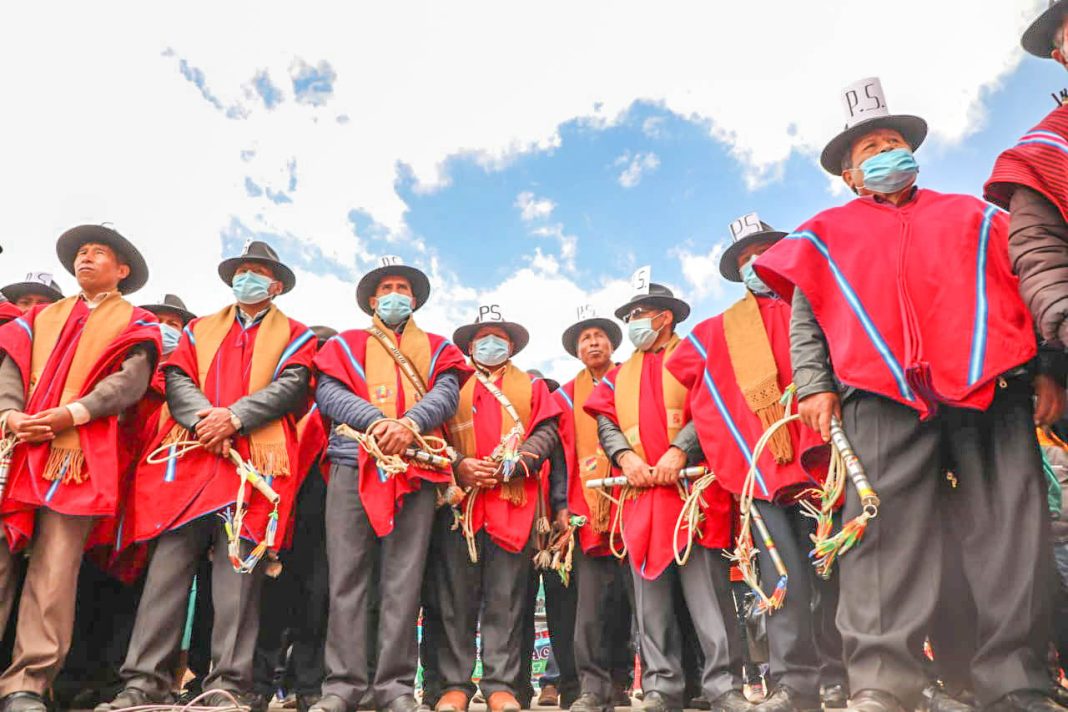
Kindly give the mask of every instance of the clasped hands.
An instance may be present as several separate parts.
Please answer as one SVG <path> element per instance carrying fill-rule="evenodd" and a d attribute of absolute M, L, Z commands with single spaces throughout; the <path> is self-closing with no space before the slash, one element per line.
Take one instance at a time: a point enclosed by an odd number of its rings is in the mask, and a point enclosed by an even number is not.
<path fill-rule="evenodd" d="M 7 416 L 7 429 L 14 434 L 19 443 L 40 443 L 52 440 L 59 434 L 75 425 L 73 417 L 69 409 L 64 406 L 48 409 L 32 415 L 19 411 L 10 411 Z"/>
<path fill-rule="evenodd" d="M 618 464 L 629 485 L 640 488 L 675 484 L 678 480 L 681 469 L 686 465 L 686 454 L 678 447 L 672 446 L 667 449 L 654 466 L 650 467 L 638 454 L 631 450 L 625 452 L 618 458 Z"/>
<path fill-rule="evenodd" d="M 501 483 L 500 474 L 500 463 L 488 457 L 482 458 L 472 458 L 466 457 L 461 460 L 456 469 L 458 483 L 467 490 L 474 487 L 485 488 L 492 488 Z M 536 456 L 532 453 L 522 451 L 519 456 L 537 460 Z"/>

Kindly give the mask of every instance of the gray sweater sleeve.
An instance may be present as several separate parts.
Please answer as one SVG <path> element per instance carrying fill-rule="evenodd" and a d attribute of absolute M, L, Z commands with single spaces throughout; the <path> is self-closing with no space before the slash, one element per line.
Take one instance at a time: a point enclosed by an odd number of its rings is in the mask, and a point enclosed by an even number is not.
<path fill-rule="evenodd" d="M 213 407 L 210 401 L 185 372 L 175 367 L 165 368 L 166 394 L 167 403 L 172 417 L 183 427 L 190 431 L 194 430 L 197 423 L 200 419 L 196 414 L 201 411 Z"/>
<path fill-rule="evenodd" d="M 316 392 L 316 400 L 322 413 L 334 423 L 343 423 L 360 432 L 366 431 L 375 421 L 385 416 L 381 411 L 364 399 L 356 395 L 339 380 L 325 374 L 320 374 Z"/>
<path fill-rule="evenodd" d="M 549 487 L 550 506 L 553 512 L 558 512 L 568 507 L 568 474 L 565 454 L 562 447 L 558 444 L 553 450 L 550 458 Z"/>
<path fill-rule="evenodd" d="M 88 410 L 91 419 L 95 419 L 117 415 L 136 403 L 143 397 L 148 387 L 155 365 L 154 348 L 138 346 L 131 349 L 119 370 L 101 379 L 92 390 L 78 401 Z"/>
<path fill-rule="evenodd" d="M 686 465 L 691 466 L 695 465 L 703 460 L 704 456 L 697 433 L 695 422 L 691 420 L 678 432 L 671 445 L 681 450 L 686 456 Z"/>
<path fill-rule="evenodd" d="M 25 406 L 25 397 L 22 376 L 14 360 L 5 354 L 0 362 L 0 413 L 9 410 L 22 411 Z"/>
<path fill-rule="evenodd" d="M 838 392 L 838 387 L 834 375 L 828 347 L 825 336 L 815 317 L 810 304 L 799 288 L 795 289 L 792 304 L 792 312 L 790 330 L 790 349 L 794 382 L 797 387 L 797 394 L 800 399 L 821 392 Z"/>
<path fill-rule="evenodd" d="M 309 369 L 304 366 L 292 365 L 282 370 L 278 377 L 262 389 L 241 398 L 229 406 L 229 410 L 241 421 L 241 433 L 247 434 L 271 422 L 281 418 L 304 404 L 308 396 Z"/>
<path fill-rule="evenodd" d="M 606 455 L 612 463 L 618 466 L 617 457 L 624 452 L 632 449 L 621 429 L 609 418 L 603 415 L 597 415 L 597 421 L 599 442 Z"/>
<path fill-rule="evenodd" d="M 1019 292 L 1032 314 L 1043 339 L 1065 346 L 1064 337 L 1068 335 L 1068 327 L 1064 324 L 1068 316 L 1068 225 L 1058 209 L 1040 193 L 1024 186 L 1016 186 L 1010 201 L 1009 254 L 1013 270 L 1019 276 Z"/>
<path fill-rule="evenodd" d="M 439 375 L 434 384 L 420 401 L 407 410 L 405 416 L 411 418 L 417 425 L 422 434 L 443 424 L 454 414 L 458 404 L 460 387 L 459 379 L 455 370 L 449 370 Z"/>
<path fill-rule="evenodd" d="M 529 433 L 520 447 L 522 451 L 530 453 L 536 457 L 530 468 L 532 472 L 541 467 L 544 462 L 552 456 L 554 450 L 559 447 L 559 436 L 556 417 L 540 423 Z"/>

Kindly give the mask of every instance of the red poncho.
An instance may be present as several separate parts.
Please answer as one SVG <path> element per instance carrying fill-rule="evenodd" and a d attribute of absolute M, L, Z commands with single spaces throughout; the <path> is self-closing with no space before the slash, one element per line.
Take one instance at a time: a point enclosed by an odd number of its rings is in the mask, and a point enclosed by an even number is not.
<path fill-rule="evenodd" d="M 637 351 L 621 366 L 614 369 L 602 379 L 585 404 L 585 411 L 593 416 L 605 415 L 620 427 L 634 450 L 647 464 L 654 465 L 671 445 L 672 438 L 691 419 L 686 389 L 664 367 L 665 359 L 672 354 L 680 342 L 676 335 L 664 350 L 653 353 Z M 625 500 L 623 511 L 623 538 L 632 567 L 646 579 L 655 579 L 674 561 L 676 524 L 682 510 L 683 500 L 676 485 L 640 489 L 633 498 Z M 730 495 L 715 483 L 705 492 L 704 521 L 697 542 L 707 548 L 722 548 L 730 545 L 733 503 Z"/>
<path fill-rule="evenodd" d="M 724 315 L 720 314 L 698 324 L 680 344 L 667 363 L 667 368 L 690 392 L 690 406 L 704 453 L 720 485 L 731 493 L 739 495 L 751 463 L 753 449 L 766 427 L 747 402 L 738 382 L 729 352 L 724 327 Z M 770 448 L 765 449 L 758 464 L 754 498 L 768 501 L 797 494 L 799 489 L 818 485 L 800 465 L 801 453 L 822 443 L 817 433 L 794 422 L 786 426 L 793 448 L 793 459 L 783 464 L 777 462 Z M 755 297 L 778 371 L 779 390 L 783 392 L 792 381 L 789 336 L 791 308 L 781 300 L 764 297 Z"/>
<path fill-rule="evenodd" d="M 317 343 L 313 331 L 284 315 L 274 305 L 264 318 L 246 330 L 239 324 L 232 306 L 216 314 L 191 321 L 184 330 L 178 346 L 167 363 L 167 368 L 177 368 L 187 374 L 215 407 L 227 407 L 247 395 L 265 387 L 288 367 L 299 366 L 311 369 Z M 138 543 L 235 504 L 239 481 L 233 463 L 198 447 L 177 458 L 151 465 L 143 458 L 134 476 L 134 495 L 136 503 L 129 540 Z M 233 435 L 232 447 L 263 474 L 281 498 L 276 542 L 286 541 L 291 508 L 305 473 L 296 469 L 298 450 L 296 424 L 306 411 L 307 405 L 247 435 Z M 247 483 L 245 497 L 249 507 L 242 535 L 261 541 L 273 506 Z M 147 450 L 149 454 L 165 444 L 194 438 L 167 413 L 161 417 L 159 433 Z"/>
<path fill-rule="evenodd" d="M 0 351 L 9 356 L 20 369 L 26 396 L 25 413 L 33 414 L 77 400 L 91 392 L 102 379 L 118 371 L 134 346 L 149 346 L 156 355 L 163 349 L 155 315 L 133 306 L 115 293 L 91 311 L 80 297 L 70 297 L 51 305 L 40 306 L 0 327 Z M 95 419 L 62 434 L 49 443 L 16 446 L 2 509 L 8 542 L 13 549 L 23 546 L 33 535 L 33 511 L 42 506 L 63 514 L 83 516 L 114 517 L 120 508 L 122 476 L 140 448 L 139 421 L 133 416 L 140 404 L 121 415 Z M 102 542 L 105 538 L 95 533 L 90 536 L 88 547 Z M 107 525 L 106 518 L 98 527 Z"/>
<path fill-rule="evenodd" d="M 321 372 L 342 382 L 357 396 L 380 408 L 386 417 L 399 418 L 419 400 L 417 394 L 399 366 L 373 335 L 365 330 L 349 330 L 333 338 L 324 345 L 315 362 Z M 395 513 L 399 510 L 405 495 L 420 488 L 423 480 L 435 483 L 450 483 L 452 474 L 411 464 L 406 472 L 387 477 L 380 473 L 375 460 L 361 448 L 359 455 L 359 495 L 370 522 L 378 537 L 386 536 L 393 530 Z M 442 337 L 424 332 L 417 327 L 413 319 L 409 319 L 396 345 L 419 374 L 429 391 L 440 375 L 450 370 L 458 371 L 462 385 L 471 372 L 458 348 Z M 378 322 L 380 329 L 388 335 L 392 332 Z M 426 435 L 441 435 L 436 431 Z"/>
<path fill-rule="evenodd" d="M 975 197 L 917 190 L 913 198 L 900 207 L 867 196 L 822 212 L 764 253 L 754 265 L 759 277 L 788 302 L 796 286 L 807 297 L 826 336 L 835 373 L 844 384 L 892 399 L 915 409 L 923 419 L 931 416 L 939 404 L 985 410 L 991 403 L 997 377 L 1034 357 L 1037 348 L 1031 318 L 1019 295 L 1007 254 L 1007 214 Z"/>
<path fill-rule="evenodd" d="M 1042 194 L 1059 209 L 1064 219 L 1068 222 L 1068 106 L 1061 106 L 1055 109 L 1039 124 L 1022 137 L 1013 147 L 1006 150 L 998 157 L 991 175 L 984 188 L 984 195 L 990 201 L 1007 209 L 1016 185 L 1024 185 Z"/>

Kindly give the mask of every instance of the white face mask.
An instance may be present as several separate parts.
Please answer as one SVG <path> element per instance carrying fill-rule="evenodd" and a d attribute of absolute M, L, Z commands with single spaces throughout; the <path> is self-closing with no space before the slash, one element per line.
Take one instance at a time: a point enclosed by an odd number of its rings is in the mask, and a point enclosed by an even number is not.
<path fill-rule="evenodd" d="M 490 367 L 499 366 L 509 359 L 511 348 L 507 341 L 491 334 L 480 339 L 473 344 L 472 351 L 472 357 L 479 364 Z"/>
<path fill-rule="evenodd" d="M 652 327 L 653 318 L 636 318 L 630 320 L 627 325 L 628 329 L 628 337 L 634 347 L 640 351 L 647 351 L 655 342 L 659 334 L 660 330 Z"/>

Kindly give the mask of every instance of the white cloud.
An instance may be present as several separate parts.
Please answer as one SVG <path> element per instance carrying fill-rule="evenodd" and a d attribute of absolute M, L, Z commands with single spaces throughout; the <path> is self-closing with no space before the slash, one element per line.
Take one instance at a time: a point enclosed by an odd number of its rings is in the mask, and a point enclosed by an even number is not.
<path fill-rule="evenodd" d="M 624 188 L 633 188 L 640 182 L 644 174 L 654 171 L 660 166 L 660 160 L 654 152 L 638 153 L 632 157 L 628 152 L 616 159 L 615 165 L 622 165 L 626 166 L 617 179 L 619 184 Z"/>
<path fill-rule="evenodd" d="M 642 130 L 645 135 L 653 139 L 658 139 L 664 137 L 664 128 L 663 130 L 664 117 L 658 116 L 653 116 L 645 119 L 642 124 Z"/>
<path fill-rule="evenodd" d="M 531 191 L 525 191 L 518 194 L 514 205 L 519 209 L 522 220 L 529 222 L 550 217 L 555 207 L 555 203 L 551 200 L 546 198 L 537 198 Z"/>
<path fill-rule="evenodd" d="M 694 253 L 685 248 L 673 249 L 671 253 L 678 258 L 681 271 L 696 298 L 701 299 L 708 297 L 718 297 L 725 294 L 727 284 L 723 279 L 719 270 L 720 259 L 725 249 L 725 243 L 716 243 L 708 253 Z"/>
<path fill-rule="evenodd" d="M 843 62 L 841 51 L 884 23 L 885 7 L 848 0 L 712 3 L 668 1 L 652 13 L 638 0 L 602 5 L 549 0 L 532 13 L 528 7 L 482 0 L 445 6 L 431 1 L 364 4 L 304 3 L 298 13 L 285 3 L 193 2 L 164 7 L 143 3 L 7 3 L 0 10 L 0 65 L 5 71 L 0 187 L 5 209 L 0 227 L 0 282 L 33 270 L 55 270 L 54 237 L 80 222 L 111 221 L 142 248 L 153 270 L 145 300 L 164 291 L 178 292 L 199 312 L 217 309 L 229 296 L 215 275 L 220 233 L 236 219 L 251 229 L 281 234 L 357 276 L 379 253 L 410 249 L 420 255 L 436 286 L 426 315 L 443 332 L 470 316 L 480 298 L 512 299 L 536 336 L 526 357 L 533 366 L 559 357 L 558 335 L 577 303 L 604 294 L 605 285 L 578 284 L 573 273 L 522 270 L 481 295 L 462 286 L 465 275 L 447 274 L 404 223 L 408 207 L 395 188 L 400 166 L 422 192 L 447 184 L 446 159 L 471 155 L 486 169 L 500 169 L 522 153 L 559 147 L 561 123 L 577 119 L 586 127 L 611 126 L 640 98 L 701 124 L 728 146 L 751 187 L 774 177 L 794 151 L 814 158 L 842 123 L 837 91 L 860 76 L 881 75 L 892 110 L 922 114 L 930 123 L 934 148 L 962 142 L 986 121 L 983 100 L 1017 64 L 1019 31 L 1045 3 L 995 0 L 903 0 L 894 7 L 899 16 L 923 18 L 909 26 L 909 52 L 871 53 Z M 344 327 L 364 319 L 353 307 L 353 282 L 328 273 L 299 269 L 298 288 L 280 303 L 298 319 Z M 753 35 L 804 38 L 787 51 L 753 51 Z M 382 235 L 354 235 L 349 212 L 360 209 L 382 227 Z M 247 195 L 245 179 L 288 193 L 289 204 Z M 711 271 L 697 255 L 685 275 L 697 291 Z M 256 77 L 272 78 L 272 108 L 254 88 Z M 575 242 L 560 227 L 561 266 Z M 200 72 L 200 86 L 182 76 L 181 61 Z M 288 191 L 288 166 L 295 161 L 299 185 Z M 544 37 L 553 36 L 554 52 L 544 53 Z M 485 267 L 471 262 L 467 276 Z M 646 38 L 636 52 L 632 37 Z"/>

